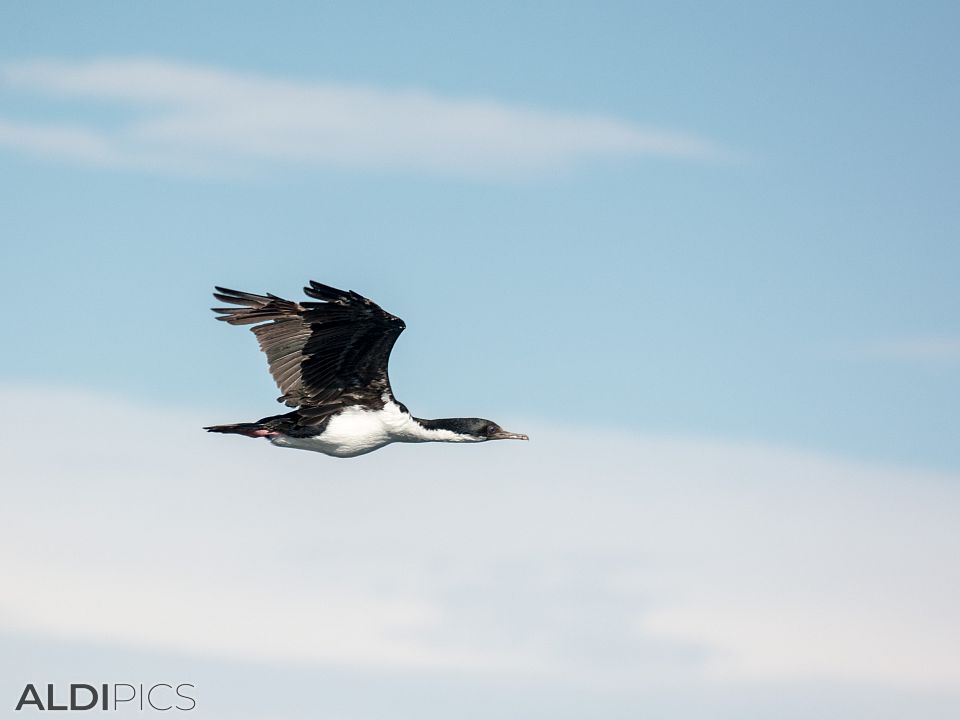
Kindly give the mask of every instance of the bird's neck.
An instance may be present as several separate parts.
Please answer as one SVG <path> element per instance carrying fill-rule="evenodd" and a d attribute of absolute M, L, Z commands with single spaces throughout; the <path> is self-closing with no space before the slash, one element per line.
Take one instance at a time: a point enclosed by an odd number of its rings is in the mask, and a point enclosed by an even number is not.
<path fill-rule="evenodd" d="M 462 428 L 460 419 L 456 418 L 428 419 L 413 417 L 414 421 L 424 428 L 430 430 L 449 430 L 455 432 Z"/>
<path fill-rule="evenodd" d="M 457 418 L 427 419 L 412 417 L 413 422 L 417 427 L 417 440 L 422 441 L 451 442 L 469 442 L 473 439 L 465 434 L 464 420 Z"/>

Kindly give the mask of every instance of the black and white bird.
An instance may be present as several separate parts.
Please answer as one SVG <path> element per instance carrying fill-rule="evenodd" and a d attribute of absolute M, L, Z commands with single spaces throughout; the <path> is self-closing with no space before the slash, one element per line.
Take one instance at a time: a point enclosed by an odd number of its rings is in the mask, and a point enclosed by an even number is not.
<path fill-rule="evenodd" d="M 412 416 L 404 405 L 395 399 L 389 382 L 388 365 L 390 353 L 406 323 L 363 296 L 311 281 L 303 291 L 316 301 L 292 302 L 271 294 L 259 295 L 217 287 L 214 298 L 240 307 L 213 308 L 219 319 L 233 325 L 251 325 L 269 364 L 270 371 L 282 394 L 277 400 L 296 410 L 253 422 L 208 426 L 205 430 L 267 439 L 276 446 L 310 450 L 338 457 L 352 457 L 368 453 L 394 442 L 479 442 L 501 439 L 528 439 L 527 435 L 504 431 L 496 422 L 478 418 L 423 419 Z"/>

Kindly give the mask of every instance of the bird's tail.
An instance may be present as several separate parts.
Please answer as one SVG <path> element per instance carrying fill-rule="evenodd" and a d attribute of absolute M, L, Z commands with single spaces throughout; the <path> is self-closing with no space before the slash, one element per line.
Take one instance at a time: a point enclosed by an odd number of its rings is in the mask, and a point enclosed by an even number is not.
<path fill-rule="evenodd" d="M 209 426 L 203 428 L 205 431 L 229 434 L 239 434 L 254 438 L 261 437 L 268 437 L 279 434 L 275 431 L 264 427 L 261 423 L 236 423 L 234 424 L 228 424 Z"/>

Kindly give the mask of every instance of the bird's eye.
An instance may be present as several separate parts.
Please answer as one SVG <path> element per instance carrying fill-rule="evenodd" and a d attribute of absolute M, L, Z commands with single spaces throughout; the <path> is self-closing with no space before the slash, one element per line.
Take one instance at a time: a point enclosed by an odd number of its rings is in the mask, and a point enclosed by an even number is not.
<path fill-rule="evenodd" d="M 497 426 L 492 424 L 488 424 L 484 429 L 484 431 L 486 435 L 490 435 L 494 433 L 497 429 Z"/>

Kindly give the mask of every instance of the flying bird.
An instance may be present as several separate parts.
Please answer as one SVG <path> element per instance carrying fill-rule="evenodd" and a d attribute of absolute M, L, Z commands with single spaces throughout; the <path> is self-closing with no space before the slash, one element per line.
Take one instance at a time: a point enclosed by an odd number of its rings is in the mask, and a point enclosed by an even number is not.
<path fill-rule="evenodd" d="M 208 426 L 204 430 L 267 439 L 275 446 L 310 450 L 337 457 L 352 457 L 366 454 L 394 442 L 479 442 L 502 439 L 528 440 L 525 434 L 506 432 L 495 422 L 479 418 L 422 419 L 412 416 L 405 405 L 394 398 L 387 369 L 391 351 L 406 323 L 359 294 L 311 281 L 303 291 L 315 301 L 292 302 L 271 294 L 257 295 L 216 286 L 215 299 L 240 307 L 213 308 L 219 319 L 233 325 L 251 325 L 262 351 L 266 354 L 271 374 L 282 394 L 277 400 L 295 410 L 251 422 Z"/>

